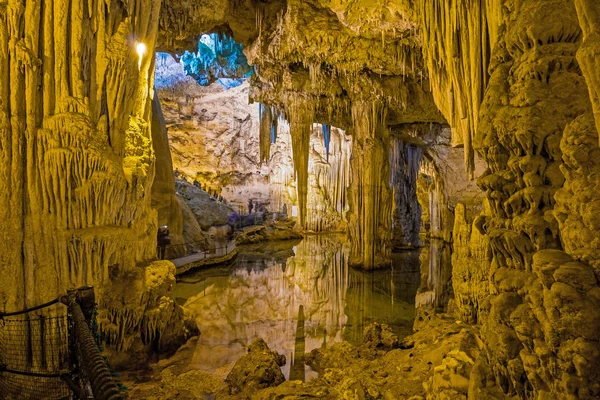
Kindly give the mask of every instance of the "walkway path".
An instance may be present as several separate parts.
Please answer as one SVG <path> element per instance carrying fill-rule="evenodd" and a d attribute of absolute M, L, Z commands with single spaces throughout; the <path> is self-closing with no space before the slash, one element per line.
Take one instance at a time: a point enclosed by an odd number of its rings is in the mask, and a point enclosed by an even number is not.
<path fill-rule="evenodd" d="M 229 242 L 226 246 L 207 251 L 201 252 L 170 260 L 176 267 L 176 274 L 180 275 L 196 268 L 222 263 L 231 260 L 238 254 L 238 250 L 234 242 Z"/>

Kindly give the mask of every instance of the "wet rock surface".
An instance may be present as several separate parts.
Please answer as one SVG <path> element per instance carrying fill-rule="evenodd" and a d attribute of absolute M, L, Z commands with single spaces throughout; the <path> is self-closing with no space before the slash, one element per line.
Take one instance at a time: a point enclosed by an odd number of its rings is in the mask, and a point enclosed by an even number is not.
<path fill-rule="evenodd" d="M 276 352 L 270 350 L 264 340 L 259 338 L 254 340 L 247 349 L 247 354 L 238 360 L 235 364 L 225 380 L 229 389 L 229 393 L 233 395 L 242 392 L 252 392 L 257 390 L 279 385 L 286 380 L 282 373 L 280 367 L 286 364 L 285 356 L 281 355 Z"/>
<path fill-rule="evenodd" d="M 320 376 L 307 382 L 296 380 L 284 381 L 278 366 L 286 361 L 278 354 L 270 351 L 262 339 L 254 341 L 245 356 L 238 360 L 226 377 L 224 370 L 213 374 L 206 374 L 199 371 L 193 372 L 186 367 L 177 366 L 177 360 L 182 361 L 193 342 L 188 343 L 171 361 L 164 361 L 162 366 L 169 365 L 160 374 L 144 383 L 133 383 L 133 395 L 154 387 L 170 399 L 176 393 L 190 394 L 190 386 L 183 377 L 197 378 L 195 399 L 201 399 L 211 395 L 218 399 L 288 399 L 311 398 L 334 399 L 465 399 L 469 398 L 494 399 L 506 398 L 497 389 L 489 385 L 490 373 L 482 363 L 481 343 L 478 331 L 445 315 L 431 315 L 422 321 L 421 329 L 402 343 L 405 348 L 387 349 L 382 346 L 381 336 L 391 339 L 382 342 L 396 346 L 397 342 L 384 326 L 374 325 L 367 328 L 370 333 L 369 341 L 357 347 L 345 342 L 338 343 L 328 348 L 315 350 L 306 358 L 306 362 L 321 371 Z"/>
<path fill-rule="evenodd" d="M 245 228 L 235 234 L 235 240 L 238 245 L 258 243 L 265 241 L 287 240 L 298 239 L 302 239 L 303 237 L 301 233 L 294 229 L 297 221 L 291 220 L 279 220 L 281 221 L 268 222 L 263 225 L 254 226 Z"/>

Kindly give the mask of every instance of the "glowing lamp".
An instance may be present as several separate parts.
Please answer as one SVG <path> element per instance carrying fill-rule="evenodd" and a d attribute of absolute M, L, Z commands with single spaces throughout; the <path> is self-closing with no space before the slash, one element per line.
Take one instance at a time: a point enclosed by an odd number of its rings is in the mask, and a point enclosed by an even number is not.
<path fill-rule="evenodd" d="M 145 44 L 141 42 L 140 42 L 136 44 L 136 50 L 139 56 L 139 62 L 138 66 L 141 71 L 141 65 L 143 57 L 146 53 L 147 49 Z"/>

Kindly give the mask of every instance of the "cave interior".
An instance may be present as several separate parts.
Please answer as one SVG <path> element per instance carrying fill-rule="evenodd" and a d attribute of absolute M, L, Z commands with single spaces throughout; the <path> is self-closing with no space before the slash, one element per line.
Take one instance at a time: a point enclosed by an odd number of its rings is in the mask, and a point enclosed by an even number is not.
<path fill-rule="evenodd" d="M 1 399 L 70 399 L 78 393 L 63 375 L 96 381 L 64 366 L 72 353 L 73 314 L 64 294 L 91 286 L 95 295 L 88 325 L 111 372 L 121 371 L 119 394 L 93 393 L 93 398 L 170 399 L 600 399 L 600 0 L 0 0 L 0 371 Z M 168 243 L 160 234 L 168 226 Z"/>

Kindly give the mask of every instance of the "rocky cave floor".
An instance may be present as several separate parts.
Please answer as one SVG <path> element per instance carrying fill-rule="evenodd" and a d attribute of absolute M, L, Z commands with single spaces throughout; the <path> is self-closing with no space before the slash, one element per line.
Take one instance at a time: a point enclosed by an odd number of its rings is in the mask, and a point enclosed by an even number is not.
<path fill-rule="evenodd" d="M 286 381 L 279 367 L 286 363 L 285 357 L 270 350 L 262 339 L 255 339 L 248 348 L 248 353 L 233 364 L 223 367 L 212 373 L 204 371 L 191 360 L 198 337 L 192 338 L 171 357 L 152 364 L 147 370 L 130 372 L 122 375 L 121 380 L 128 388 L 129 399 L 167 400 L 216 399 L 297 399 L 304 398 L 339 399 L 425 399 L 435 392 L 436 398 L 452 399 L 471 398 L 485 399 L 506 398 L 493 384 L 493 379 L 479 361 L 481 343 L 476 327 L 459 322 L 449 314 L 436 314 L 421 310 L 415 322 L 415 333 L 400 342 L 386 325 L 374 324 L 366 327 L 364 344 L 356 347 L 347 342 L 337 343 L 328 348 L 314 350 L 305 356 L 304 362 L 319 373 L 319 377 L 308 381 Z"/>

